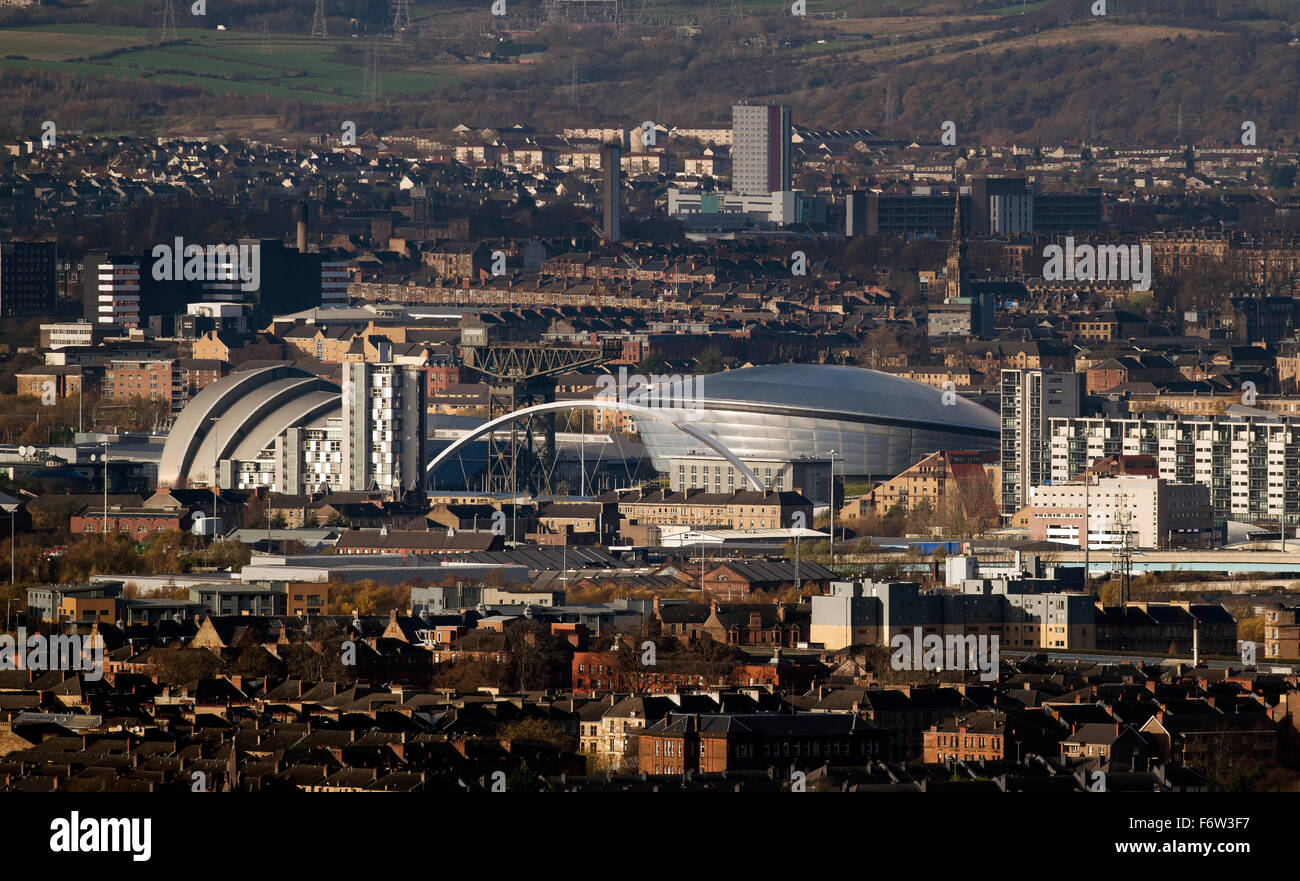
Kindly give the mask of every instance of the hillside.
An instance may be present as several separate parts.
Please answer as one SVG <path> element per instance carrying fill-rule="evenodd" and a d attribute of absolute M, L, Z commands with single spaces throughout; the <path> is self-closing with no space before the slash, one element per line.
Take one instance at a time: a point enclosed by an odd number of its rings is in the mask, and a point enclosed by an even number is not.
<path fill-rule="evenodd" d="M 1294 137 L 1299 130 L 1300 45 L 1292 45 L 1300 4 L 1262 0 L 1218 4 L 1215 0 L 1111 0 L 1111 15 L 1091 16 L 1091 0 L 1038 0 L 1032 3 L 980 0 L 807 0 L 807 17 L 794 17 L 776 0 L 624 3 L 625 17 L 616 24 L 578 26 L 545 22 L 537 2 L 511 0 L 507 17 L 493 17 L 484 2 L 412 2 L 412 28 L 394 37 L 386 0 L 327 2 L 329 36 L 312 39 L 309 3 L 290 12 L 262 0 L 233 0 L 201 20 L 178 2 L 177 28 L 164 33 L 153 5 L 108 0 L 0 13 L 0 68 L 8 86 L 0 96 L 0 136 L 35 131 L 52 117 L 61 129 L 146 134 L 336 129 L 343 118 L 380 130 L 510 120 L 551 127 L 562 121 L 661 119 L 677 124 L 724 122 L 735 99 L 790 102 L 797 122 L 828 127 L 869 127 L 901 139 L 936 140 L 943 120 L 957 123 L 960 143 L 1019 140 L 1169 141 L 1177 136 L 1181 105 L 1184 141 L 1232 142 L 1245 118 L 1257 122 L 1261 144 Z M 368 51 L 379 68 L 378 96 L 365 87 Z"/>

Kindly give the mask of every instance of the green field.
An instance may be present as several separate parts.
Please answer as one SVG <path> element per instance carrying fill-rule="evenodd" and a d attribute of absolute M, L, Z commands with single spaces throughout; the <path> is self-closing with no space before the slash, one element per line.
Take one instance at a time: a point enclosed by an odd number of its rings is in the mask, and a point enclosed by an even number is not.
<path fill-rule="evenodd" d="M 1049 4 L 1052 0 L 1031 0 L 1031 2 L 1024 3 L 1018 2 L 1011 2 L 1006 6 L 999 8 L 988 10 L 986 14 L 999 15 L 1016 15 L 1025 12 L 1032 12 Z"/>
<path fill-rule="evenodd" d="M 363 88 L 362 41 L 346 37 L 319 39 L 296 35 L 271 35 L 266 43 L 270 54 L 263 54 L 261 33 L 180 29 L 178 40 L 159 43 L 157 30 L 70 25 L 0 30 L 0 67 L 68 73 L 81 77 L 108 77 L 189 86 L 215 94 L 248 94 L 322 102 L 344 101 L 361 97 Z M 453 70 L 401 62 L 400 70 L 387 44 L 380 47 L 381 87 L 384 95 L 418 94 L 463 78 Z"/>

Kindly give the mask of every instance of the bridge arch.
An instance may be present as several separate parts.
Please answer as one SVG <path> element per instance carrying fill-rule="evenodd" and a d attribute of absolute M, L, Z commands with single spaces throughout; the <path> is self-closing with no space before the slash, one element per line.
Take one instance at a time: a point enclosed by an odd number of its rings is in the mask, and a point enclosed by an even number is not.
<path fill-rule="evenodd" d="M 634 416 L 646 418 L 672 425 L 723 457 L 741 473 L 755 491 L 764 492 L 766 488 L 760 478 L 733 452 L 713 436 L 680 417 L 680 412 L 670 408 L 653 408 L 612 400 L 582 400 L 549 402 L 521 408 L 486 422 L 459 438 L 431 460 L 426 469 L 427 474 L 479 437 L 520 418 L 543 413 L 570 410 L 617 410 Z M 675 412 L 680 418 L 672 418 Z"/>

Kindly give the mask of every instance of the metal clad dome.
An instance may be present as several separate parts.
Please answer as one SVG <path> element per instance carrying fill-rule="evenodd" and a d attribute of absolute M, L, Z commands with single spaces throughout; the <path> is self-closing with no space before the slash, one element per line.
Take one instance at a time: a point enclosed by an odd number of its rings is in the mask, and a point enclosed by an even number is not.
<path fill-rule="evenodd" d="M 838 473 L 891 478 L 928 453 L 942 449 L 997 450 L 1000 424 L 998 414 L 958 396 L 952 404 L 945 404 L 943 391 L 913 380 L 857 367 L 794 364 L 753 367 L 698 377 L 695 384 L 660 383 L 658 401 L 660 406 L 675 406 L 695 427 L 709 432 L 741 457 L 791 458 L 827 456 L 835 450 Z M 671 426 L 641 419 L 637 426 L 657 469 L 668 471 L 670 457 L 704 452 L 698 443 Z"/>
<path fill-rule="evenodd" d="M 845 366 L 792 364 L 745 368 L 696 378 L 696 388 L 708 402 L 764 403 L 886 418 L 904 418 L 938 425 L 967 427 L 997 431 L 999 427 L 998 414 L 958 396 L 954 404 L 944 404 L 941 390 L 917 381 L 878 371 Z"/>

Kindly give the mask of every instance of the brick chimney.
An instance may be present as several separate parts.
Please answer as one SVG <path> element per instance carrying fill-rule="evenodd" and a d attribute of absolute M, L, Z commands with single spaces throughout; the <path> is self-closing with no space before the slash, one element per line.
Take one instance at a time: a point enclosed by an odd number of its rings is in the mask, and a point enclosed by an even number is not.
<path fill-rule="evenodd" d="M 786 621 L 786 609 L 783 603 L 778 600 L 777 603 L 777 616 L 779 621 L 783 623 Z"/>
<path fill-rule="evenodd" d="M 653 612 L 655 617 L 657 618 L 661 617 L 661 597 L 658 595 L 654 595 L 653 600 Z"/>

